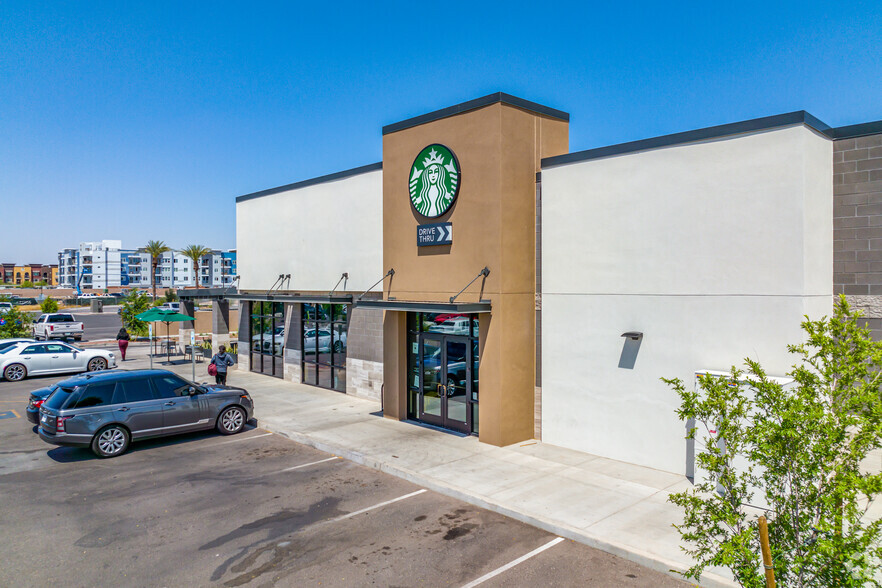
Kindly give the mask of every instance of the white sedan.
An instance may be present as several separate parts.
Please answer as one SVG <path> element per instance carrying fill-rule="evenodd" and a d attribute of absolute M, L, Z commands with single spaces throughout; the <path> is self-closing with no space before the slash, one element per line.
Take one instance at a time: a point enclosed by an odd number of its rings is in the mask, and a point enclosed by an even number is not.
<path fill-rule="evenodd" d="M 57 342 L 41 342 L 39 343 L 18 343 L 0 351 L 0 373 L 7 381 L 19 381 L 30 375 L 91 371 L 97 371 L 117 367 L 114 353 L 103 350 L 85 350 L 69 344 Z"/>
<path fill-rule="evenodd" d="M 316 347 L 316 342 L 318 345 L 318 352 L 327 352 L 331 350 L 332 346 L 332 336 L 331 332 L 325 329 L 318 329 L 310 328 L 305 331 L 303 337 L 303 343 L 304 353 L 315 353 Z M 341 353 L 346 347 L 347 335 L 345 331 L 338 331 L 334 337 L 333 348 L 334 352 Z"/>
<path fill-rule="evenodd" d="M 24 342 L 31 343 L 36 341 L 31 338 L 11 338 L 9 339 L 0 339 L 0 351 L 8 347 L 14 346 L 15 344 Z"/>

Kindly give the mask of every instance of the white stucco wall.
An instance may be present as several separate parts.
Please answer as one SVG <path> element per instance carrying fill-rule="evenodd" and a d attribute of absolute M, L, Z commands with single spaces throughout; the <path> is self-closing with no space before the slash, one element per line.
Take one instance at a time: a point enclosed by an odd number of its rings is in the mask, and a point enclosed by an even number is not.
<path fill-rule="evenodd" d="M 341 283 L 337 290 L 363 291 L 379 280 L 385 271 L 382 267 L 382 170 L 377 170 L 332 181 L 269 195 L 237 203 L 237 270 L 240 276 L 239 290 L 269 290 L 280 274 L 291 274 L 290 286 L 286 285 L 283 290 L 328 292 L 336 285 L 342 273 L 348 272 L 349 278 L 345 285 Z"/>
<path fill-rule="evenodd" d="M 814 318 L 830 313 L 832 295 L 832 142 L 803 125 L 599 159 L 542 169 L 542 435 L 545 442 L 677 473 L 686 473 L 685 425 L 673 414 L 679 400 L 659 378 L 678 377 L 690 384 L 696 369 L 726 369 L 749 356 L 759 360 L 771 375 L 784 374 L 792 363 L 785 345 L 801 340 L 800 320 L 807 314 Z M 618 366 L 636 345 L 620 337 L 626 331 L 644 332 L 632 368 Z"/>

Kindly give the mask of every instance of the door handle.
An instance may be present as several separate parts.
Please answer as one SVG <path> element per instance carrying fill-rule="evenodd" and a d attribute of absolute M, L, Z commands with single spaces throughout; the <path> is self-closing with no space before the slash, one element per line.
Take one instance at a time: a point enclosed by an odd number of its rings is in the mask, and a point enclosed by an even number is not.
<path fill-rule="evenodd" d="M 124 412 L 130 410 L 128 407 L 121 407 L 116 410 Z"/>
<path fill-rule="evenodd" d="M 171 406 L 175 404 L 175 402 L 174 401 L 170 401 L 163 404 L 166 406 Z"/>
<path fill-rule="evenodd" d="M 52 356 L 53 359 L 56 359 L 60 357 L 57 355 Z"/>

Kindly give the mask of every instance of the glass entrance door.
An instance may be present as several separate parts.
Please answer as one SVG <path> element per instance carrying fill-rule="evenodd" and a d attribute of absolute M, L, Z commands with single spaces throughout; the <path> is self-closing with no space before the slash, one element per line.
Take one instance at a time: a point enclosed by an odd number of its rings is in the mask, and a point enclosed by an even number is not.
<path fill-rule="evenodd" d="M 468 400 L 472 383 L 469 338 L 463 336 L 441 335 L 429 333 L 420 336 L 420 348 L 422 371 L 422 382 L 419 403 L 419 419 L 443 427 L 467 433 L 471 432 Z"/>

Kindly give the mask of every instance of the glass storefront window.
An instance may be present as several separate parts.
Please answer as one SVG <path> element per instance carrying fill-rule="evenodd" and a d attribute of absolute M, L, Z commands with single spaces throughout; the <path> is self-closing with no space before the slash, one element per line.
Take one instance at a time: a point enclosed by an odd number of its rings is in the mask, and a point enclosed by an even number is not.
<path fill-rule="evenodd" d="M 346 391 L 346 369 L 335 368 L 334 371 L 334 389 L 342 392 Z"/>
<path fill-rule="evenodd" d="M 478 433 L 479 343 L 479 321 L 477 316 L 459 313 L 407 313 L 407 375 L 408 417 L 424 420 L 459 430 L 467 421 L 472 433 Z"/>
<path fill-rule="evenodd" d="M 255 301 L 250 303 L 250 353 L 251 371 L 283 378 L 284 367 L 283 362 L 285 335 L 284 312 L 284 304 L 276 302 L 263 302 Z"/>
<path fill-rule="evenodd" d="M 334 323 L 332 327 L 332 364 L 341 367 L 346 367 L 346 358 L 347 336 L 345 323 Z"/>
<path fill-rule="evenodd" d="M 304 383 L 341 391 L 346 389 L 346 369 L 349 309 L 347 305 L 337 305 L 325 304 L 309 305 L 303 304 L 302 354 Z"/>

